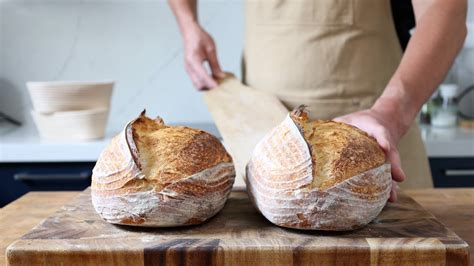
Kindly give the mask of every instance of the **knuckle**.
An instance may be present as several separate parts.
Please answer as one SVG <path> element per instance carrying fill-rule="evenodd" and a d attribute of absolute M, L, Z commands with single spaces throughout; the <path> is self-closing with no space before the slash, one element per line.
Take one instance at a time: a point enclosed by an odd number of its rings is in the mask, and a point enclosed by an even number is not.
<path fill-rule="evenodd" d="M 394 146 L 390 151 L 392 157 L 398 161 L 400 160 L 400 157 L 399 152 L 396 146 Z"/>
<path fill-rule="evenodd" d="M 216 49 L 215 49 L 214 45 L 209 45 L 205 47 L 206 52 L 211 53 L 215 52 Z"/>
<path fill-rule="evenodd" d="M 185 64 L 186 63 L 188 65 L 192 63 L 192 56 L 188 54 L 184 57 Z"/>
<path fill-rule="evenodd" d="M 192 52 L 187 52 L 185 56 L 185 61 L 192 63 L 193 62 L 197 61 L 199 57 L 200 57 L 199 52 L 195 51 L 190 51 Z"/>

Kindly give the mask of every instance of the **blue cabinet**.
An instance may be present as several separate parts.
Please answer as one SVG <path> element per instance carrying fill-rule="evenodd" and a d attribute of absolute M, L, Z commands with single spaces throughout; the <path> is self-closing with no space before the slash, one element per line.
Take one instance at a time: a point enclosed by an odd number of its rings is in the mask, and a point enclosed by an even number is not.
<path fill-rule="evenodd" d="M 432 174 L 434 186 L 437 187 L 474 187 L 474 157 L 446 158 L 440 158 L 429 158 L 430 166 Z"/>
<path fill-rule="evenodd" d="M 0 208 L 30 191 L 78 191 L 83 190 L 90 185 L 92 172 L 95 162 L 54 163 L 45 162 L 43 163 L 0 163 L 0 176 L 2 183 L 0 187 Z M 474 157 L 462 158 L 429 158 L 433 179 L 434 187 L 474 187 Z"/>
<path fill-rule="evenodd" d="M 78 162 L 76 163 L 0 163 L 0 176 L 2 183 L 0 187 L 0 208 L 30 191 L 78 191 L 83 190 L 90 185 L 92 172 L 95 162 Z"/>

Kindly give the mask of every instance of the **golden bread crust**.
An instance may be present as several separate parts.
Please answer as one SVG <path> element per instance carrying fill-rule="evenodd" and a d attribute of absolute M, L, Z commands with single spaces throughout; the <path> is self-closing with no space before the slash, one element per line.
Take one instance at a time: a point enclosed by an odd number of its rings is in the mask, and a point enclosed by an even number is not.
<path fill-rule="evenodd" d="M 143 112 L 138 118 L 128 123 L 124 130 L 114 138 L 101 154 L 93 170 L 92 183 L 92 200 L 94 207 L 103 219 L 111 223 L 141 226 L 176 226 L 200 223 L 210 218 L 222 209 L 229 194 L 235 178 L 235 170 L 231 158 L 219 140 L 208 133 L 201 130 L 185 127 L 165 125 L 161 118 L 153 119 L 147 118 Z"/>
<path fill-rule="evenodd" d="M 378 215 L 388 199 L 391 187 L 390 165 L 385 163 L 385 155 L 375 140 L 360 130 L 345 124 L 329 121 L 318 121 L 308 122 L 306 114 L 302 108 L 297 109 L 263 138 L 257 145 L 247 166 L 247 188 L 250 196 L 261 213 L 274 224 L 285 227 L 310 230 L 351 230 L 366 225 Z"/>
<path fill-rule="evenodd" d="M 200 130 L 182 126 L 167 126 L 149 118 L 142 116 L 131 124 L 133 135 L 133 140 L 137 148 L 137 154 L 135 155 L 138 159 L 141 170 L 148 181 L 155 183 L 155 189 L 159 190 L 164 186 L 170 183 L 202 171 L 223 162 L 232 162 L 231 158 L 219 140 L 207 132 Z"/>
<path fill-rule="evenodd" d="M 326 120 L 322 120 L 308 121 L 308 117 L 303 105 L 293 111 L 291 117 L 299 129 L 307 143 L 310 150 L 313 167 L 313 178 L 312 187 L 324 190 L 353 176 L 382 165 L 386 162 L 386 157 L 384 152 L 378 144 L 376 140 L 365 132 L 356 127 L 343 123 Z"/>
<path fill-rule="evenodd" d="M 326 189 L 351 177 L 384 164 L 386 160 L 385 155 L 383 151 L 375 140 L 364 132 L 357 128 L 349 125 L 332 121 L 324 121 L 320 120 L 306 123 L 303 128 L 304 137 L 310 147 L 313 165 L 313 186 L 322 189 Z"/>

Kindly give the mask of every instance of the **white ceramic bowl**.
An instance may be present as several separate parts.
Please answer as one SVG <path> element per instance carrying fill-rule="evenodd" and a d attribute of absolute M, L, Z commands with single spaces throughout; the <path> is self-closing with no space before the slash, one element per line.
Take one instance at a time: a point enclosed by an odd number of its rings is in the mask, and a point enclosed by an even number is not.
<path fill-rule="evenodd" d="M 81 110 L 101 108 L 109 108 L 114 82 L 112 81 L 93 81 L 89 82 L 75 81 L 53 81 L 49 82 L 27 82 L 27 86 L 33 105 L 34 110 L 41 113 L 50 113 L 62 111 Z"/>
<path fill-rule="evenodd" d="M 93 109 L 77 111 L 58 112 L 47 114 L 42 113 L 32 110 L 31 113 L 38 130 L 41 137 L 46 139 L 63 140 L 83 140 L 103 138 L 105 134 L 105 130 L 108 116 L 108 109 L 104 108 L 100 108 L 98 109 Z"/>

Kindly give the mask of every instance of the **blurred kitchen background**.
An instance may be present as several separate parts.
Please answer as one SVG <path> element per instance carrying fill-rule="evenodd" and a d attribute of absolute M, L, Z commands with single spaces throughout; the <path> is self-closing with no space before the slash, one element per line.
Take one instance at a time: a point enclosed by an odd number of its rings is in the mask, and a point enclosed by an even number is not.
<path fill-rule="evenodd" d="M 91 171 L 96 159 L 111 137 L 122 129 L 126 122 L 135 117 L 145 108 L 150 116 L 160 115 L 167 123 L 194 126 L 218 134 L 200 94 L 193 87 L 184 70 L 181 38 L 174 18 L 166 2 L 159 0 L 0 0 L 0 112 L 6 119 L 0 119 L 0 177 L 2 181 L 0 188 L 0 207 L 30 190 L 60 190 L 83 189 L 89 184 Z M 33 108 L 26 85 L 27 81 L 58 81 L 63 80 L 115 80 L 104 138 L 86 141 L 68 140 L 46 140 L 40 138 L 30 113 Z M 474 130 L 457 127 L 435 128 L 426 124 L 423 129 L 426 146 L 430 159 L 435 186 L 474 186 Z M 240 74 L 240 61 L 243 43 L 243 0 L 200 0 L 200 20 L 204 27 L 215 39 L 221 64 L 225 70 Z M 445 83 L 458 85 L 457 96 L 474 83 L 474 0 L 469 0 L 469 37 Z M 463 110 L 469 110 L 473 115 L 474 98 L 463 100 Z M 436 109 L 436 105 L 426 105 L 425 111 Z M 7 120 L 19 121 L 22 126 L 17 126 Z"/>

